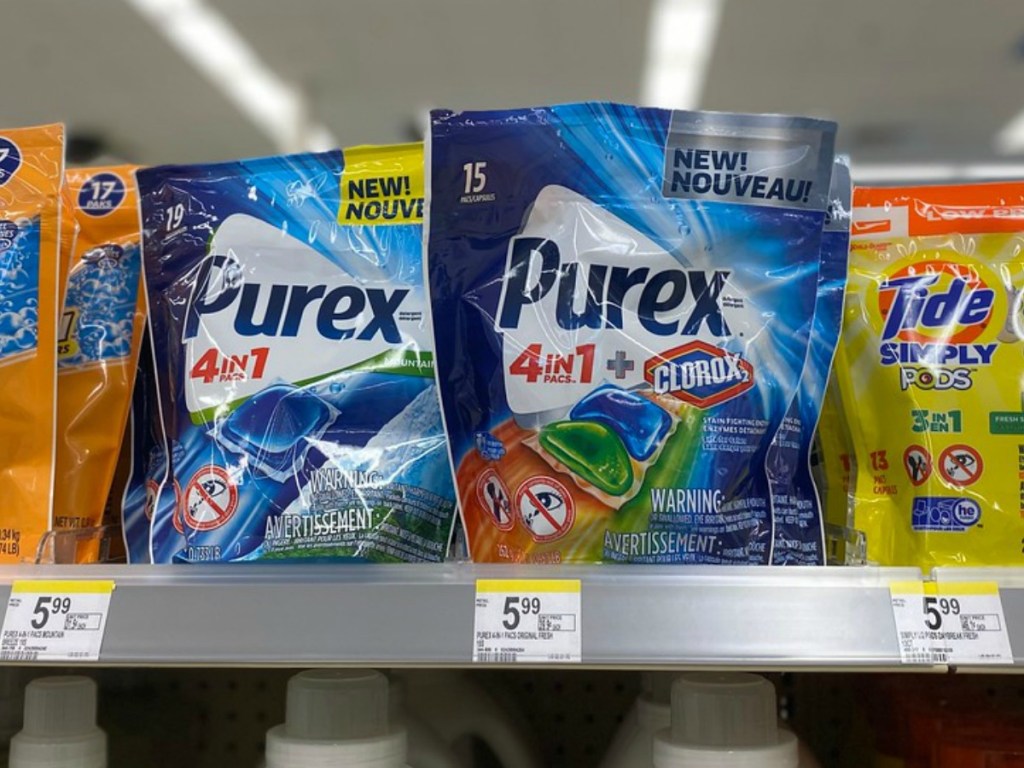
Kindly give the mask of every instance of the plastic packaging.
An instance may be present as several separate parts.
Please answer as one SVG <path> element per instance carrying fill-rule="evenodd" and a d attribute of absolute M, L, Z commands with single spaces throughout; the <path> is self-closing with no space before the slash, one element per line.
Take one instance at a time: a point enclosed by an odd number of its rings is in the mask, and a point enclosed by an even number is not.
<path fill-rule="evenodd" d="M 406 736 L 404 728 L 389 723 L 388 681 L 381 673 L 371 670 L 309 670 L 293 676 L 288 683 L 285 723 L 269 729 L 266 741 L 266 768 L 400 768 L 406 765 Z"/>
<path fill-rule="evenodd" d="M 0 563 L 34 562 L 41 539 L 52 526 L 56 389 L 57 307 L 59 274 L 60 192 L 63 170 L 63 125 L 47 126 L 0 131 Z"/>
<path fill-rule="evenodd" d="M 868 561 L 884 565 L 940 566 L 945 565 L 1021 565 L 1024 561 L 1020 544 L 1024 534 L 1024 482 L 1020 477 L 1024 427 L 1020 371 L 1024 362 L 1024 182 L 856 190 L 846 320 L 836 368 L 844 412 L 855 447 L 854 527 L 866 537 Z"/>
<path fill-rule="evenodd" d="M 136 379 L 132 395 L 128 432 L 130 463 L 129 474 L 121 503 L 121 522 L 128 562 L 133 564 L 151 563 L 150 543 L 151 521 L 167 476 L 162 426 L 157 405 L 156 383 L 152 347 L 148 330 L 143 329 Z M 165 511 L 173 520 L 178 519 L 173 487 L 168 487 L 165 499 L 170 500 L 171 508 Z"/>
<path fill-rule="evenodd" d="M 693 673 L 679 677 L 673 684 L 671 696 L 671 727 L 655 735 L 653 768 L 798 768 L 798 741 L 792 733 L 778 727 L 774 686 L 762 677 L 743 673 Z"/>
<path fill-rule="evenodd" d="M 826 560 L 829 565 L 863 565 L 866 557 L 862 537 L 852 526 L 852 488 L 855 455 L 848 425 L 843 415 L 836 377 L 832 376 L 827 386 L 815 438 L 812 465 L 816 485 L 822 500 L 825 525 Z"/>
<path fill-rule="evenodd" d="M 849 248 L 852 192 L 848 157 L 837 157 L 833 167 L 830 187 L 828 213 L 822 238 L 817 293 L 807 355 L 797 392 L 768 450 L 767 467 L 771 489 L 775 534 L 771 563 L 778 565 L 823 565 L 825 561 L 825 544 L 821 495 L 811 474 L 811 449 L 840 332 Z"/>
<path fill-rule="evenodd" d="M 440 736 L 465 765 L 473 765 L 473 743 L 480 742 L 493 754 L 501 768 L 539 768 L 543 765 L 538 744 L 527 723 L 466 673 L 458 670 L 417 670 L 395 673 L 396 679 L 404 683 L 406 710 Z"/>
<path fill-rule="evenodd" d="M 56 480 L 54 498 L 54 524 L 56 528 L 90 529 L 111 522 L 104 517 L 108 492 L 112 485 L 124 433 L 135 377 L 144 312 L 141 285 L 140 233 L 133 165 L 70 170 L 65 174 L 65 187 L 73 207 L 63 213 L 77 222 L 58 341 L 58 374 Z M 95 539 L 77 549 L 76 562 L 96 561 L 99 550 Z"/>
<path fill-rule="evenodd" d="M 90 678 L 75 676 L 55 676 L 36 679 L 28 684 L 25 693 L 23 729 L 12 738 L 9 759 L 9 768 L 107 768 L 107 735 L 96 725 L 97 693 L 96 685 Z"/>
<path fill-rule="evenodd" d="M 151 550 L 154 563 L 338 557 L 378 561 L 439 561 L 445 557 L 454 517 L 454 497 L 433 373 L 433 359 L 422 277 L 422 148 L 417 144 L 257 159 L 212 165 L 155 168 L 139 171 L 147 289 L 158 382 L 157 394 L 170 472 L 162 487 L 151 528 Z M 173 514 L 162 513 L 162 501 L 178 498 Z"/>
<path fill-rule="evenodd" d="M 436 112 L 432 115 L 430 209 L 427 259 L 441 396 L 467 538 L 474 561 L 604 561 L 768 564 L 774 537 L 765 459 L 768 446 L 796 392 L 807 351 L 819 269 L 819 253 L 831 172 L 835 124 L 810 119 L 665 111 L 602 103 L 467 114 Z"/>
<path fill-rule="evenodd" d="M 671 722 L 670 694 L 673 677 L 671 673 L 644 673 L 642 678 L 643 691 L 627 714 L 600 764 L 599 768 L 649 768 L 653 763 L 653 742 L 656 733 L 670 726 Z"/>

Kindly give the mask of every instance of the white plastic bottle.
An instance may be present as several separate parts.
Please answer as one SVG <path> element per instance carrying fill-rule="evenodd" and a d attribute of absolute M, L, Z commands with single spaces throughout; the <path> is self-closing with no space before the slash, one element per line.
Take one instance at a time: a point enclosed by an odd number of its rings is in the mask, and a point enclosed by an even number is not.
<path fill-rule="evenodd" d="M 464 765 L 472 765 L 471 745 L 474 738 L 485 744 L 498 760 L 502 768 L 540 768 L 543 764 L 539 747 L 529 727 L 468 675 L 458 670 L 413 670 L 394 674 L 405 684 L 406 709 L 412 716 L 417 717 L 445 741 Z"/>
<path fill-rule="evenodd" d="M 642 691 L 623 721 L 601 763 L 599 768 L 648 768 L 652 765 L 654 736 L 657 732 L 670 726 L 671 719 L 670 694 L 673 678 L 672 673 L 644 672 L 642 676 Z"/>
<path fill-rule="evenodd" d="M 29 683 L 25 692 L 23 729 L 12 737 L 9 756 L 9 768 L 107 768 L 107 735 L 96 725 L 97 689 L 94 680 L 79 676 L 55 676 L 40 678 Z"/>
<path fill-rule="evenodd" d="M 287 684 L 286 722 L 268 730 L 266 742 L 266 768 L 406 768 L 406 735 L 404 727 L 389 722 L 388 681 L 381 673 L 371 670 L 308 670 L 293 676 Z"/>
<path fill-rule="evenodd" d="M 681 676 L 673 683 L 671 693 L 671 727 L 655 735 L 653 768 L 798 768 L 799 760 L 797 738 L 789 731 L 778 727 L 775 689 L 770 682 L 760 676 L 741 673 L 694 673 Z"/>
<path fill-rule="evenodd" d="M 403 725 L 407 734 L 407 762 L 410 768 L 466 768 L 443 739 L 418 717 L 410 714 L 405 706 L 405 684 L 402 679 L 392 678 L 389 692 L 389 705 L 391 721 Z"/>

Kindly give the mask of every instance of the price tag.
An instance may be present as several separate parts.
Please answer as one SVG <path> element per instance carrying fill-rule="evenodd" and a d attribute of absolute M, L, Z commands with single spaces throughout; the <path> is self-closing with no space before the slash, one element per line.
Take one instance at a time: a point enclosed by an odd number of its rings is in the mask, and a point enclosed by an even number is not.
<path fill-rule="evenodd" d="M 0 635 L 0 661 L 95 661 L 99 659 L 114 581 L 15 581 L 12 587 Z"/>
<path fill-rule="evenodd" d="M 993 582 L 936 583 L 930 582 L 899 582 L 890 585 L 891 600 L 899 638 L 902 663 L 914 664 L 1013 664 L 1013 658 L 997 584 Z"/>
<path fill-rule="evenodd" d="M 581 661 L 581 582 L 577 580 L 478 580 L 476 588 L 473 662 L 496 663 L 577 663 Z"/>

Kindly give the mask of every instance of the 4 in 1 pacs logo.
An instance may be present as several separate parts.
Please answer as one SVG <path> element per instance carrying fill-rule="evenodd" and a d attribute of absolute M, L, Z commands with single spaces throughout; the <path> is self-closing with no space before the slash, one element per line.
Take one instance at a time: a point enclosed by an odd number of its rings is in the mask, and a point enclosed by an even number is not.
<path fill-rule="evenodd" d="M 879 284 L 877 297 L 882 329 L 879 352 L 882 365 L 899 365 L 901 389 L 915 388 L 927 390 L 971 389 L 973 369 L 991 364 L 999 342 L 984 343 L 981 338 L 993 323 L 1000 324 L 1003 298 L 1000 284 L 979 265 L 946 259 L 919 262 L 895 270 Z"/>
<path fill-rule="evenodd" d="M 695 340 L 649 359 L 644 366 L 644 377 L 657 394 L 667 394 L 699 408 L 709 408 L 739 396 L 754 386 L 754 367 L 739 355 L 700 340 Z"/>

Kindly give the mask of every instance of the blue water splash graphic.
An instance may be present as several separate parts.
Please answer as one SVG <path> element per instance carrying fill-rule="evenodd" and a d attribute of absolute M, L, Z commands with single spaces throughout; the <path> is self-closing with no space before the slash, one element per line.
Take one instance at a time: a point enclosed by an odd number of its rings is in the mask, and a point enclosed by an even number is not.
<path fill-rule="evenodd" d="M 39 250 L 39 219 L 0 222 L 0 231 L 4 248 L 0 249 L 0 360 L 34 350 L 38 343 L 38 314 L 40 257 Z"/>
<path fill-rule="evenodd" d="M 66 309 L 75 311 L 76 315 L 71 332 L 77 346 L 73 354 L 60 358 L 59 367 L 63 369 L 77 367 L 94 362 L 124 358 L 130 354 L 139 280 L 140 261 L 138 245 L 132 244 L 123 248 L 113 245 L 99 246 L 85 254 L 80 265 L 69 274 Z"/>

